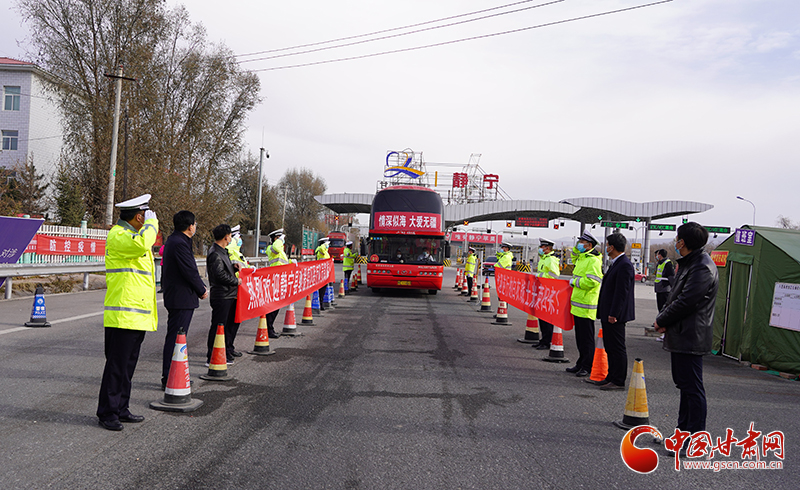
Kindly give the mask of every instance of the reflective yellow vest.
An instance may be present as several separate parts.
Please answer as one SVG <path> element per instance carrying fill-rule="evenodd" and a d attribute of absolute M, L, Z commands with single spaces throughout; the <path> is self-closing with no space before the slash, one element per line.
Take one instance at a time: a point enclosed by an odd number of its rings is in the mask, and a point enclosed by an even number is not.
<path fill-rule="evenodd" d="M 474 253 L 467 257 L 466 261 L 465 270 L 465 274 L 469 277 L 473 277 L 476 270 L 477 259 Z"/>
<path fill-rule="evenodd" d="M 496 255 L 498 259 L 496 266 L 505 269 L 511 269 L 514 255 L 510 250 L 509 252 L 497 251 Z"/>
<path fill-rule="evenodd" d="M 345 247 L 343 254 L 343 270 L 345 271 L 354 269 L 354 264 L 356 255 L 352 253 L 351 247 Z"/>
<path fill-rule="evenodd" d="M 243 267 L 251 267 L 245 257 L 241 254 L 240 250 L 240 246 L 233 241 L 231 242 L 226 248 L 226 250 L 232 263 L 235 262 L 239 262 L 243 264 Z M 236 277 L 239 277 L 239 272 L 235 272 Z"/>
<path fill-rule="evenodd" d="M 318 260 L 322 259 L 326 259 L 330 258 L 327 247 L 324 244 L 319 246 L 315 249 L 315 253 Z"/>
<path fill-rule="evenodd" d="M 536 276 L 539 277 L 556 279 L 560 274 L 560 264 L 558 259 L 553 252 L 551 252 L 539 258 Z"/>
<path fill-rule="evenodd" d="M 268 267 L 272 267 L 276 266 L 285 265 L 289 263 L 288 258 L 284 251 L 284 245 L 282 240 L 278 239 L 271 244 L 267 249 Z"/>
<path fill-rule="evenodd" d="M 570 283 L 573 288 L 571 299 L 571 313 L 575 316 L 595 320 L 597 307 L 602 279 L 602 256 L 594 249 L 581 253 L 575 248 L 573 252 L 573 261 L 575 265 Z"/>
<path fill-rule="evenodd" d="M 103 322 L 105 327 L 147 331 L 157 331 L 156 291 L 154 275 L 155 267 L 152 250 L 158 231 L 158 219 L 151 218 L 145 222 L 143 227 L 138 232 L 127 222 L 120 220 L 108 233 L 106 244 L 105 261 L 107 290 L 105 296 Z"/>
<path fill-rule="evenodd" d="M 657 283 L 661 282 L 662 280 L 669 281 L 669 278 L 663 278 L 663 272 L 665 267 L 670 261 L 671 260 L 667 258 L 661 263 L 657 266 L 655 280 L 654 282 Z"/>

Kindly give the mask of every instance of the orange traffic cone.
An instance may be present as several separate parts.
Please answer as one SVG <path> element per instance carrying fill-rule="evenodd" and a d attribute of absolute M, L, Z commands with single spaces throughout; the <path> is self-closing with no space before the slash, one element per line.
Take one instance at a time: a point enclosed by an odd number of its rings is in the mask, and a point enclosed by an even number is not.
<path fill-rule="evenodd" d="M 344 298 L 346 294 L 345 289 L 344 280 L 343 278 L 340 282 L 340 284 L 338 296 L 340 298 Z"/>
<path fill-rule="evenodd" d="M 212 355 L 210 360 L 208 374 L 199 376 L 202 379 L 212 381 L 229 381 L 234 379 L 227 374 L 227 365 L 224 328 L 224 324 L 218 324 L 213 346 Z"/>
<path fill-rule="evenodd" d="M 471 292 L 469 301 L 472 302 L 478 302 L 478 294 L 477 281 L 473 279 L 473 284 Z"/>
<path fill-rule="evenodd" d="M 455 290 L 459 290 L 460 288 L 460 273 L 461 269 L 459 268 L 457 268 L 455 278 L 455 283 L 454 288 Z"/>
<path fill-rule="evenodd" d="M 547 362 L 564 363 L 570 362 L 564 355 L 563 339 L 562 328 L 553 325 L 553 331 L 549 353 L 548 357 L 542 358 L 542 360 Z"/>
<path fill-rule="evenodd" d="M 633 427 L 643 425 L 650 425 L 645 382 L 642 359 L 637 358 L 634 363 L 623 418 L 621 421 L 614 421 L 613 424 L 618 427 L 627 430 Z"/>
<path fill-rule="evenodd" d="M 270 351 L 268 329 L 265 314 L 260 317 L 254 348 L 252 351 L 248 351 L 249 354 L 264 356 L 275 354 L 275 351 Z"/>
<path fill-rule="evenodd" d="M 361 264 L 358 265 L 357 274 L 357 283 L 359 284 L 363 284 L 361 270 Z"/>
<path fill-rule="evenodd" d="M 503 301 L 499 301 L 498 308 L 495 320 L 491 324 L 500 325 L 504 325 L 509 326 L 513 324 L 508 320 L 507 308 L 507 303 Z"/>
<path fill-rule="evenodd" d="M 529 314 L 528 315 L 524 337 L 516 340 L 521 343 L 530 344 L 538 344 L 540 339 L 540 332 L 538 318 L 533 315 Z"/>
<path fill-rule="evenodd" d="M 177 335 L 173 355 L 166 387 L 164 397 L 162 401 L 155 401 L 150 403 L 150 408 L 155 410 L 177 412 L 192 412 L 204 404 L 201 400 L 193 400 L 191 397 L 191 384 L 188 363 L 188 357 L 185 332 L 181 328 Z"/>
<path fill-rule="evenodd" d="M 461 293 L 459 293 L 463 296 L 468 296 L 470 293 L 468 289 L 468 282 L 465 276 L 462 280 L 462 286 Z"/>
<path fill-rule="evenodd" d="M 483 286 L 482 296 L 480 309 L 477 311 L 484 313 L 492 313 L 491 304 L 491 299 L 488 278 L 487 279 Z"/>
<path fill-rule="evenodd" d="M 296 324 L 295 311 L 294 304 L 290 304 L 287 309 L 285 315 L 284 321 L 283 328 L 281 335 L 294 336 L 301 335 L 297 333 Z"/>
<path fill-rule="evenodd" d="M 608 360 L 603 341 L 603 331 L 601 327 L 598 331 L 598 335 L 596 341 L 596 345 L 591 373 L 589 378 L 584 380 L 585 382 L 597 385 L 603 384 L 608 374 Z"/>
<path fill-rule="evenodd" d="M 301 323 L 303 325 L 308 325 L 312 326 L 316 324 L 313 321 L 313 317 L 312 300 L 310 295 L 307 296 L 305 305 L 302 316 Z"/>

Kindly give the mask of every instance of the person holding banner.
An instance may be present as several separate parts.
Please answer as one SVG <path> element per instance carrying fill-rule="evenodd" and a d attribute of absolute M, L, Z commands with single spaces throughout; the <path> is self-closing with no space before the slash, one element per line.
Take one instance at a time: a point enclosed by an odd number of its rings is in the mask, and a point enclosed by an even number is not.
<path fill-rule="evenodd" d="M 575 328 L 575 337 L 579 355 L 576 365 L 565 370 L 570 373 L 574 373 L 578 377 L 585 377 L 590 374 L 593 362 L 595 343 L 595 333 L 594 322 L 596 318 L 597 308 L 602 278 L 602 256 L 595 248 L 598 242 L 589 231 L 584 231 L 573 250 L 572 259 L 574 266 L 573 277 L 570 281 L 570 285 L 573 289 L 571 297 L 571 312 L 574 318 Z"/>
<path fill-rule="evenodd" d="M 268 267 L 275 267 L 288 264 L 289 261 L 284 249 L 284 240 L 285 236 L 283 228 L 272 231 L 269 235 L 273 242 L 267 247 Z M 279 308 L 265 315 L 268 328 L 268 334 L 269 338 L 279 338 L 281 334 L 274 331 L 274 322 L 279 313 Z"/>
<path fill-rule="evenodd" d="M 599 295 L 597 314 L 600 319 L 603 335 L 603 341 L 608 360 L 608 371 L 605 380 L 598 383 L 601 390 L 624 390 L 627 373 L 627 354 L 625 338 L 626 323 L 635 319 L 635 309 L 634 290 L 635 272 L 632 264 L 624 253 L 627 243 L 626 238 L 618 231 L 608 236 L 606 241 L 607 253 L 610 260 L 610 266 L 603 280 Z"/>
<path fill-rule="evenodd" d="M 538 250 L 539 260 L 535 275 L 540 278 L 557 279 L 560 274 L 560 265 L 559 260 L 555 255 L 553 251 L 554 242 L 544 238 L 540 238 L 540 246 Z M 545 350 L 550 349 L 553 331 L 553 325 L 539 318 L 538 323 L 541 334 L 541 338 L 538 345 L 534 346 L 538 350 Z"/>
<path fill-rule="evenodd" d="M 317 260 L 322 260 L 330 258 L 328 251 L 329 242 L 329 238 L 325 237 L 319 239 L 320 245 L 316 248 L 315 253 Z M 319 305 L 321 311 L 326 309 L 323 305 L 323 298 L 326 290 L 329 284 L 325 284 L 318 292 L 319 298 Z"/>
<path fill-rule="evenodd" d="M 210 363 L 216 333 L 217 325 L 224 324 L 227 363 L 232 364 L 235 356 L 234 341 L 236 334 L 234 330 L 237 293 L 241 279 L 235 276 L 235 268 L 229 257 L 226 248 L 232 240 L 231 226 L 221 223 L 212 230 L 215 241 L 207 256 L 207 271 L 210 287 L 210 304 L 212 309 L 211 322 L 207 342 L 207 362 Z"/>

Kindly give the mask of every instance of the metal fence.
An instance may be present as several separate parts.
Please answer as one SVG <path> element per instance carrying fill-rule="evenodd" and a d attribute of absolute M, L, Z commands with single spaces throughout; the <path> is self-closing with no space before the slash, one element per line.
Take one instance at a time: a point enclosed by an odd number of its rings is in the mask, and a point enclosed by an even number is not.
<path fill-rule="evenodd" d="M 62 237 L 95 239 L 104 240 L 107 238 L 108 230 L 100 229 L 94 229 L 84 226 L 78 227 L 74 227 L 54 225 L 42 225 L 36 235 L 44 235 Z M 22 255 L 16 264 L 60 264 L 67 263 L 104 262 L 104 256 L 78 255 L 48 255 L 29 252 Z"/>

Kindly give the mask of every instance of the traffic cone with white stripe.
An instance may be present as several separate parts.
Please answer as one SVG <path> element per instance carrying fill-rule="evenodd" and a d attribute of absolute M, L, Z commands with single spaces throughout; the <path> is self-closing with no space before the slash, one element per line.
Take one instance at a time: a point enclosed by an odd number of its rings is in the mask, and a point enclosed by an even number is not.
<path fill-rule="evenodd" d="M 343 278 L 340 282 L 340 284 L 338 296 L 340 298 L 344 298 L 346 293 L 345 292 L 345 281 Z"/>
<path fill-rule="evenodd" d="M 509 326 L 513 324 L 508 320 L 507 308 L 507 303 L 504 301 L 499 301 L 498 308 L 495 320 L 491 324 Z"/>
<path fill-rule="evenodd" d="M 46 318 L 46 308 L 45 304 L 44 291 L 42 285 L 37 285 L 35 291 L 35 295 L 30 321 L 25 323 L 24 326 L 29 327 L 51 327 L 51 325 Z M 8 284 L 6 287 L 10 287 Z"/>
<path fill-rule="evenodd" d="M 462 279 L 462 286 L 461 293 L 459 293 L 463 296 L 468 296 L 470 293 L 468 289 L 468 282 L 465 276 Z"/>
<path fill-rule="evenodd" d="M 313 315 L 312 300 L 310 295 L 307 296 L 305 305 L 302 316 L 301 323 L 303 325 L 312 326 L 316 324 L 313 321 Z"/>
<path fill-rule="evenodd" d="M 188 357 L 185 332 L 181 328 L 177 335 L 165 391 L 164 398 L 160 401 L 155 401 L 150 403 L 150 408 L 155 410 L 175 412 L 192 412 L 204 404 L 201 400 L 193 400 L 191 397 L 191 383 L 188 365 Z"/>
<path fill-rule="evenodd" d="M 318 316 L 323 316 L 321 312 L 321 298 L 318 290 L 314 290 L 312 297 L 312 309 L 314 313 Z"/>
<path fill-rule="evenodd" d="M 542 360 L 547 362 L 564 363 L 569 362 L 569 359 L 565 357 L 564 353 L 562 329 L 554 325 L 549 354 L 548 357 L 542 358 Z"/>
<path fill-rule="evenodd" d="M 645 379 L 643 369 L 643 359 L 637 358 L 634 363 L 623 417 L 621 421 L 614 421 L 613 424 L 618 427 L 627 430 L 639 425 L 650 425 L 646 391 Z"/>
<path fill-rule="evenodd" d="M 480 309 L 477 311 L 484 313 L 492 313 L 491 304 L 490 286 L 489 284 L 488 277 L 483 286 L 481 305 Z"/>
<path fill-rule="evenodd" d="M 264 356 L 275 354 L 275 351 L 270 351 L 269 340 L 269 331 L 265 315 L 262 315 L 259 320 L 259 324 L 253 350 L 247 352 L 250 354 Z"/>
<path fill-rule="evenodd" d="M 209 369 L 207 375 L 200 375 L 201 379 L 212 381 L 229 381 L 234 378 L 228 376 L 227 369 L 227 363 L 225 342 L 224 325 L 218 323 L 216 334 L 214 341 L 211 359 L 209 365 Z"/>
<path fill-rule="evenodd" d="M 604 348 L 603 337 L 603 329 L 599 328 L 596 341 L 596 345 L 591 373 L 589 378 L 584 380 L 585 382 L 597 385 L 604 384 L 606 378 L 608 374 L 608 361 L 607 354 Z"/>
<path fill-rule="evenodd" d="M 469 301 L 472 302 L 478 302 L 478 294 L 477 281 L 473 279 L 473 284 L 471 292 Z"/>
<path fill-rule="evenodd" d="M 359 285 L 363 284 L 361 270 L 361 264 L 358 265 L 357 274 L 357 282 Z"/>
<path fill-rule="evenodd" d="M 529 314 L 528 315 L 523 339 L 517 339 L 518 342 L 528 344 L 538 344 L 540 340 L 540 332 L 538 318 L 533 315 Z"/>
<path fill-rule="evenodd" d="M 460 279 L 461 269 L 459 268 L 457 268 L 455 278 L 455 283 L 454 288 L 455 290 L 459 290 L 461 288 L 460 283 Z"/>
<path fill-rule="evenodd" d="M 297 333 L 296 325 L 295 310 L 293 302 L 287 307 L 284 320 L 283 329 L 280 335 L 294 336 L 301 335 Z"/>

